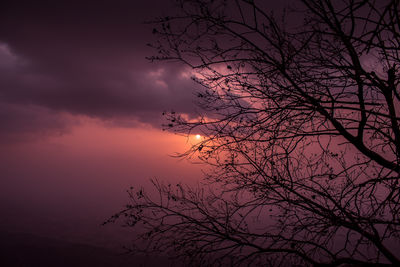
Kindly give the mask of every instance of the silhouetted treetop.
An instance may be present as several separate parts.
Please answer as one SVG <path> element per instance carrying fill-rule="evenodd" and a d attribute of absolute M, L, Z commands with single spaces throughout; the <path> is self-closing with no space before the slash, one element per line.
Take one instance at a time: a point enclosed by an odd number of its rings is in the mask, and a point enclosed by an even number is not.
<path fill-rule="evenodd" d="M 400 264 L 400 256 L 396 248 L 400 239 L 400 126 L 400 103 L 399 74 L 400 32 L 399 1 L 317 0 L 290 1 L 288 7 L 280 12 L 270 10 L 266 1 L 238 0 L 233 1 L 177 0 L 179 14 L 157 20 L 154 32 L 159 39 L 153 46 L 158 53 L 151 60 L 179 61 L 187 65 L 192 78 L 203 87 L 196 95 L 196 102 L 202 111 L 195 120 L 184 114 L 168 113 L 166 128 L 182 134 L 201 133 L 205 137 L 180 156 L 197 157 L 214 168 L 206 174 L 204 187 L 193 188 L 181 185 L 173 186 L 154 181 L 158 197 L 141 191 L 140 195 L 130 190 L 131 204 L 118 215 L 126 215 L 126 223 L 142 231 L 148 247 L 136 247 L 134 251 L 165 251 L 194 264 L 271 265 L 319 265 L 336 266 L 344 264 Z"/>

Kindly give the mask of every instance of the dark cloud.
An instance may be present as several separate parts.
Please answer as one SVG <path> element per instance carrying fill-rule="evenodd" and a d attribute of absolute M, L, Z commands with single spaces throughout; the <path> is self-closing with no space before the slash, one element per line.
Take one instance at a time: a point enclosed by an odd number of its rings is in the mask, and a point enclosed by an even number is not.
<path fill-rule="evenodd" d="M 70 119 L 69 117 L 64 114 L 59 113 L 55 113 L 48 109 L 40 106 L 24 105 L 25 106 L 4 103 L 0 103 L 0 126 L 0 144 L 14 143 L 20 141 L 30 141 L 34 138 L 45 138 L 49 136 L 61 135 L 69 132 L 69 127 L 73 125 L 77 125 L 79 121 Z"/>
<path fill-rule="evenodd" d="M 0 4 L 0 98 L 3 115 L 2 122 L 15 125 L 6 128 L 20 129 L 26 123 L 32 126 L 39 125 L 43 127 L 58 112 L 68 112 L 72 114 L 85 115 L 103 119 L 121 121 L 134 120 L 159 125 L 161 112 L 172 108 L 185 113 L 193 112 L 193 88 L 196 87 L 187 75 L 182 75 L 185 70 L 182 66 L 174 64 L 151 64 L 144 58 L 154 52 L 145 44 L 152 41 L 151 26 L 142 22 L 168 11 L 169 1 L 32 1 L 28 2 L 14 1 L 7 1 Z M 41 107 L 55 114 L 34 119 L 22 115 L 26 110 L 26 105 Z M 39 123 L 33 125 L 23 121 L 33 121 L 44 120 L 43 124 Z M 11 106 L 6 120 L 3 116 Z M 31 117 L 38 113 L 32 112 Z"/>

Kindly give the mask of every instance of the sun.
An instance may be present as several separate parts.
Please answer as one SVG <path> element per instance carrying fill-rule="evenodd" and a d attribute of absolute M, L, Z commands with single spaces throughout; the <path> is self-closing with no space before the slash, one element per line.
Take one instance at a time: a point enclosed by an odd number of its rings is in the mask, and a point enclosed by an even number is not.
<path fill-rule="evenodd" d="M 196 137 L 195 138 L 199 140 L 201 137 L 202 136 L 198 134 L 194 136 Z"/>

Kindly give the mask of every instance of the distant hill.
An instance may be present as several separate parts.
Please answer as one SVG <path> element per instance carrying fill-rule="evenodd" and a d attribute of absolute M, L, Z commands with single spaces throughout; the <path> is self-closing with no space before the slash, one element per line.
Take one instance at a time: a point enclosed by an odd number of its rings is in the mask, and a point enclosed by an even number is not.
<path fill-rule="evenodd" d="M 118 254 L 118 253 L 104 248 L 70 242 L 66 241 L 43 237 L 25 233 L 0 233 L 0 266 L 9 267 L 78 267 L 110 267 L 155 266 L 168 266 L 168 260 L 163 258 L 150 258 Z"/>

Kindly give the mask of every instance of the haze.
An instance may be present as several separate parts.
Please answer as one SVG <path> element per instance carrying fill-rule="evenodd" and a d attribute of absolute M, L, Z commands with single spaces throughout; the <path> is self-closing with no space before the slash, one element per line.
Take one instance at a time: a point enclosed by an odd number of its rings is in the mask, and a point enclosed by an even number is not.
<path fill-rule="evenodd" d="M 195 114 L 193 106 L 193 97 L 196 86 L 190 79 L 190 74 L 186 68 L 172 64 L 151 64 L 144 58 L 155 53 L 145 44 L 152 41 L 151 26 L 142 22 L 169 11 L 166 1 L 25 1 L 3 1 L 0 5 L 0 183 L 0 220 L 1 232 L 28 233 L 65 240 L 111 247 L 117 247 L 130 238 L 118 228 L 99 226 L 103 221 L 119 210 L 128 199 L 125 190 L 132 186 L 148 186 L 150 178 L 156 178 L 162 180 L 192 182 L 199 180 L 201 167 L 169 156 L 175 152 L 183 152 L 192 140 L 161 131 L 162 112 L 173 109 L 191 116 Z"/>

